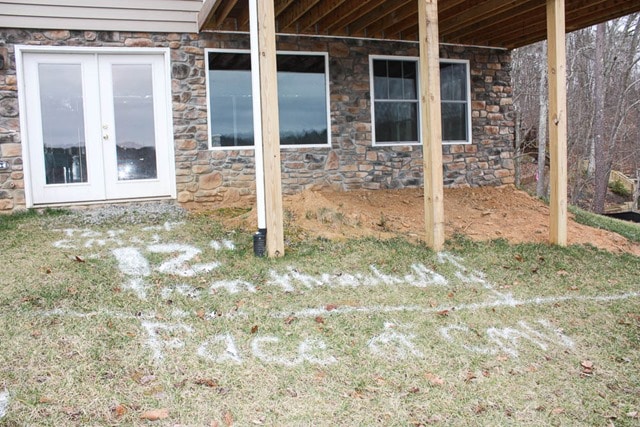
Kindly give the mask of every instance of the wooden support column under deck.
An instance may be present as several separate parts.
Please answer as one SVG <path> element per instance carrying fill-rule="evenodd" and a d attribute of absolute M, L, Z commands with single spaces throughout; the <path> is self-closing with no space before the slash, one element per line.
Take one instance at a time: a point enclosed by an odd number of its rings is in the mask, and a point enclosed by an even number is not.
<path fill-rule="evenodd" d="M 439 58 L 439 46 L 437 0 L 418 0 L 418 6 L 420 64 L 419 69 L 421 120 L 421 137 L 423 144 L 423 163 L 426 242 L 433 250 L 438 251 L 442 250 L 445 238 L 444 227 L 444 207 L 442 151 L 441 108 Z"/>
<path fill-rule="evenodd" d="M 282 198 L 281 167 L 277 78 L 275 17 L 274 12 L 274 2 L 259 0 L 257 4 L 258 32 L 258 47 L 260 59 L 260 101 L 262 113 L 262 136 L 264 167 L 266 224 L 267 228 L 266 243 L 268 257 L 280 257 L 284 255 L 283 203 Z"/>
<path fill-rule="evenodd" d="M 549 99 L 549 128 L 550 158 L 550 242 L 565 247 L 567 243 L 567 104 L 566 81 L 566 53 L 565 30 L 565 0 L 547 0 L 547 19 Z"/>

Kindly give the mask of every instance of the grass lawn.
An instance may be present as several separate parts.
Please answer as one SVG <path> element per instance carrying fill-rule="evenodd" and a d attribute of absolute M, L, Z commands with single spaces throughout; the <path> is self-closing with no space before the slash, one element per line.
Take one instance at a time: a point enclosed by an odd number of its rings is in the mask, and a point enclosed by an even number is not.
<path fill-rule="evenodd" d="M 0 426 L 123 425 L 194 426 L 267 425 L 425 425 L 632 426 L 640 423 L 640 257 L 616 255 L 589 247 L 561 248 L 535 244 L 512 245 L 500 240 L 481 244 L 459 237 L 447 242 L 446 251 L 439 254 L 403 240 L 290 240 L 286 258 L 275 260 L 254 258 L 250 234 L 224 229 L 205 216 L 132 224 L 115 221 L 86 226 L 75 215 L 47 214 L 3 219 L 2 232 L 3 271 L 0 281 Z"/>

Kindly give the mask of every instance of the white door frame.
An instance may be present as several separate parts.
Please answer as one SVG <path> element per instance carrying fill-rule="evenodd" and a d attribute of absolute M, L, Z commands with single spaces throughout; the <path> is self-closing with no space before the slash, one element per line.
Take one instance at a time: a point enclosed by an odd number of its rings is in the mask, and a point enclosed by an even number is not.
<path fill-rule="evenodd" d="M 117 47 L 113 48 L 105 47 L 92 48 L 88 47 L 29 46 L 25 45 L 16 45 L 15 49 L 20 122 L 25 189 L 25 200 L 27 208 L 34 207 L 33 184 L 31 178 L 32 166 L 30 159 L 30 153 L 27 114 L 27 103 L 25 85 L 28 83 L 26 79 L 23 54 L 30 53 L 89 54 L 102 55 L 106 54 L 125 55 L 162 55 L 164 63 L 164 102 L 159 103 L 157 108 L 161 109 L 166 120 L 156 124 L 163 127 L 162 131 L 167 135 L 167 145 L 164 152 L 157 152 L 158 159 L 164 155 L 169 170 L 158 169 L 158 173 L 167 173 L 169 177 L 169 194 L 165 196 L 151 196 L 151 198 L 176 198 L 176 183 L 172 104 L 170 54 L 170 48 L 133 48 Z M 117 199 L 107 199 L 100 201 L 75 202 L 82 204 L 93 203 L 109 203 Z M 68 203 L 51 203 L 51 205 L 59 204 L 72 205 L 73 201 Z M 38 206 L 46 206 L 46 204 L 38 204 Z M 143 195 L 138 198 L 145 198 Z"/>

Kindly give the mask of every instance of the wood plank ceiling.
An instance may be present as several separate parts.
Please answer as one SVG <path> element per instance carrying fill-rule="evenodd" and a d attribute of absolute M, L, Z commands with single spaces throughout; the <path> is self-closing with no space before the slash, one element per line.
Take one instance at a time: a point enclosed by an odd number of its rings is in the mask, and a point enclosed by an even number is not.
<path fill-rule="evenodd" d="M 274 0 L 276 23 L 278 33 L 361 37 L 400 40 L 416 40 L 418 31 L 417 12 L 418 0 Z M 546 38 L 546 0 L 438 0 L 440 41 L 446 43 L 514 48 L 523 46 Z M 632 13 L 640 11 L 640 0 L 566 0 L 566 31 L 572 31 Z M 201 22 L 202 30 L 248 31 L 249 14 L 247 0 L 205 0 Z"/>

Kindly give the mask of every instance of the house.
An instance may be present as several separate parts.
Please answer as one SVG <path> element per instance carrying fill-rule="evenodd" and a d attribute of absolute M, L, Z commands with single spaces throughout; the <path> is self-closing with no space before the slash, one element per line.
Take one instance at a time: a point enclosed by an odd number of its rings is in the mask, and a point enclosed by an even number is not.
<path fill-rule="evenodd" d="M 309 188 L 372 189 L 424 186 L 428 243 L 437 250 L 443 243 L 442 187 L 512 184 L 514 123 L 510 77 L 510 50 L 548 37 L 551 74 L 550 109 L 553 164 L 552 242 L 566 243 L 566 156 L 564 83 L 564 32 L 640 10 L 637 0 L 526 0 L 521 2 L 457 0 L 273 0 L 110 0 L 101 2 L 30 0 L 0 0 L 0 212 L 33 207 L 170 198 L 188 207 L 196 204 L 231 205 L 245 198 L 261 200 L 269 254 L 283 254 L 281 195 Z"/>

